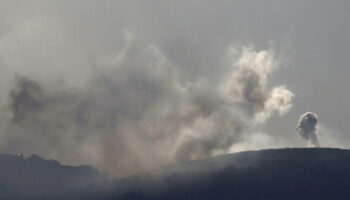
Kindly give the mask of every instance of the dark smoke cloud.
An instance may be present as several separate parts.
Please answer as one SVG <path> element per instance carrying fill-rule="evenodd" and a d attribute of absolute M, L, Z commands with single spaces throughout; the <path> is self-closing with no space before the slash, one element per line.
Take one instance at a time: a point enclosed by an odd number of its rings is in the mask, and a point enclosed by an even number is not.
<path fill-rule="evenodd" d="M 35 112 L 39 110 L 43 105 L 44 99 L 43 100 L 44 95 L 43 95 L 41 86 L 37 83 L 36 82 L 24 77 L 17 77 L 17 84 L 15 88 L 10 92 L 10 109 L 13 114 L 13 120 L 18 122 L 25 119 L 27 115 Z"/>
<path fill-rule="evenodd" d="M 318 139 L 316 130 L 317 130 L 318 119 L 317 115 L 311 112 L 307 112 L 300 117 L 298 124 L 298 130 L 300 135 L 305 139 L 309 141 L 311 146 L 318 147 L 320 146 Z"/>
<path fill-rule="evenodd" d="M 279 66 L 272 50 L 258 51 L 251 48 L 236 49 L 234 54 L 228 53 L 232 66 L 228 76 L 217 84 L 210 82 L 203 77 L 192 81 L 184 81 L 180 76 L 179 69 L 156 47 L 144 44 L 129 32 L 125 32 L 126 44 L 113 61 L 100 66 L 93 66 L 95 72 L 84 87 L 72 88 L 64 84 L 51 84 L 26 77 L 17 77 L 17 83 L 10 93 L 9 109 L 11 113 L 11 118 L 3 122 L 6 129 L 0 146 L 2 151 L 30 152 L 57 159 L 69 164 L 89 163 L 117 175 L 125 175 L 177 160 L 196 159 L 230 151 L 231 147 L 241 142 L 243 137 L 254 124 L 263 122 L 275 112 L 283 114 L 291 108 L 292 93 L 283 86 L 268 90 L 267 85 L 268 75 Z"/>

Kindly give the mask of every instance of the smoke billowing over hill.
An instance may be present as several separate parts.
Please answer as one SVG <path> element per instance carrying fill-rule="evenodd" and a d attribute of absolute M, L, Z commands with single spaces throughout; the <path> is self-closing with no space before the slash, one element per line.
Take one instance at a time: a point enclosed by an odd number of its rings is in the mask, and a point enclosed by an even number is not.
<path fill-rule="evenodd" d="M 17 75 L 15 85 L 10 91 L 8 102 L 8 114 L 2 121 L 3 136 L 1 147 L 2 151 L 32 152 L 49 157 L 53 157 L 67 163 L 88 163 L 117 175 L 123 175 L 147 169 L 178 160 L 189 160 L 203 158 L 216 154 L 229 152 L 233 146 L 250 137 L 251 129 L 257 124 L 263 123 L 276 113 L 282 115 L 289 111 L 292 105 L 293 94 L 284 85 L 269 89 L 267 85 L 270 74 L 280 66 L 275 52 L 271 49 L 258 51 L 251 47 L 231 47 L 227 55 L 228 70 L 217 83 L 211 82 L 204 77 L 189 81 L 182 78 L 179 69 L 167 59 L 166 55 L 156 46 L 144 44 L 133 33 L 125 32 L 125 45 L 113 60 L 94 69 L 94 73 L 84 87 L 74 88 L 57 80 L 42 82 L 26 76 Z"/>

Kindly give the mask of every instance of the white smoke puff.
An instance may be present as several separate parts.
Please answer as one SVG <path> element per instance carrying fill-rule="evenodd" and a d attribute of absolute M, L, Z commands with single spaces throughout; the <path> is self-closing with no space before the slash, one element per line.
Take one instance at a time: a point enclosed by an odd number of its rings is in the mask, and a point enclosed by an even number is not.
<path fill-rule="evenodd" d="M 228 52 L 232 53 L 228 56 L 232 57 L 232 72 L 222 83 L 219 88 L 221 94 L 226 101 L 240 104 L 243 109 L 257 122 L 263 122 L 270 117 L 271 113 L 275 111 L 282 115 L 290 109 L 292 105 L 292 98 L 294 94 L 283 86 L 274 88 L 271 92 L 267 90 L 267 79 L 269 74 L 274 70 L 278 68 L 279 63 L 276 59 L 273 50 L 260 51 L 256 51 L 252 48 L 248 48 L 244 47 L 239 55 L 237 49 L 232 49 Z"/>
<path fill-rule="evenodd" d="M 300 116 L 300 118 L 298 124 L 297 129 L 299 133 L 302 137 L 310 142 L 310 146 L 317 147 L 321 146 L 320 145 L 318 139 L 317 132 L 318 116 L 315 114 L 311 112 L 308 112 Z"/>
<path fill-rule="evenodd" d="M 292 106 L 292 99 L 294 96 L 294 94 L 283 86 L 279 86 L 281 87 L 277 87 L 272 90 L 268 99 L 265 104 L 265 111 L 261 112 L 256 115 L 256 120 L 260 122 L 264 121 L 270 117 L 273 112 L 276 112 L 281 116 L 290 111 L 290 110 Z"/>

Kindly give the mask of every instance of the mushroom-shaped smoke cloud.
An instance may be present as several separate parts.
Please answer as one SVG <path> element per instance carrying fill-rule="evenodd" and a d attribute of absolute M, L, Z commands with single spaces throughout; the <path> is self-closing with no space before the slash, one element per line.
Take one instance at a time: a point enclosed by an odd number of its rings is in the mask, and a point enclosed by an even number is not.
<path fill-rule="evenodd" d="M 318 123 L 318 119 L 317 115 L 311 112 L 307 112 L 301 116 L 298 123 L 298 127 L 297 129 L 299 133 L 302 137 L 310 142 L 310 146 L 317 147 L 319 147 L 320 146 L 317 135 L 316 128 Z"/>

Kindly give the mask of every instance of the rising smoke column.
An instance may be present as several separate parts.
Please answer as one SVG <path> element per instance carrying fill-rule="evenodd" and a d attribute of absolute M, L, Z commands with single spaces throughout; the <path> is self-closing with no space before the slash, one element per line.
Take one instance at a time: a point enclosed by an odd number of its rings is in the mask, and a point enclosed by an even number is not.
<path fill-rule="evenodd" d="M 289 111 L 292 105 L 292 98 L 295 95 L 284 86 L 278 86 L 270 90 L 267 88 L 268 78 L 271 73 L 279 67 L 279 63 L 273 51 L 269 50 L 257 51 L 249 47 L 244 47 L 240 50 L 232 46 L 227 55 L 230 61 L 231 67 L 231 71 L 222 80 L 217 89 L 222 102 L 206 119 L 198 119 L 188 131 L 190 133 L 188 139 L 180 147 L 177 153 L 177 158 L 182 159 L 196 159 L 209 156 L 215 154 L 216 152 L 223 153 L 227 152 L 232 146 L 241 142 L 243 136 L 252 124 L 263 123 L 274 113 L 282 115 Z"/>
<path fill-rule="evenodd" d="M 268 78 L 271 73 L 278 68 L 280 63 L 276 58 L 274 51 L 270 50 L 258 51 L 248 47 L 243 47 L 241 51 L 231 47 L 230 56 L 233 59 L 231 67 L 233 71 L 225 78 L 219 87 L 221 95 L 226 101 L 237 104 L 253 120 L 259 122 L 263 122 L 270 117 L 272 113 L 276 112 L 282 115 L 289 111 L 292 105 L 291 102 L 294 94 L 283 86 L 274 87 L 271 91 L 267 89 Z"/>
<path fill-rule="evenodd" d="M 300 116 L 300 118 L 298 124 L 297 129 L 300 135 L 305 139 L 309 141 L 311 146 L 315 147 L 319 147 L 320 145 L 318 139 L 316 129 L 317 131 L 318 118 L 319 117 L 315 114 L 311 112 L 308 112 Z"/>
<path fill-rule="evenodd" d="M 0 151 L 32 153 L 59 160 L 66 164 L 90 164 L 116 175 L 125 175 L 155 167 L 172 161 L 197 159 L 230 151 L 231 147 L 242 142 L 243 138 L 249 138 L 252 132 L 250 127 L 257 122 L 262 123 L 275 113 L 282 115 L 291 109 L 293 93 L 284 86 L 278 86 L 271 89 L 267 87 L 268 79 L 272 72 L 278 68 L 278 60 L 273 50 L 258 50 L 248 47 L 236 47 L 234 56 L 229 53 L 231 68 L 214 81 L 202 76 L 194 80 L 186 80 L 180 68 L 173 64 L 161 50 L 155 46 L 146 44 L 138 39 L 133 33 L 125 32 L 125 45 L 115 56 L 93 68 L 94 72 L 85 85 L 76 88 L 64 83 L 56 84 L 41 81 L 34 77 L 17 76 L 16 83 L 9 92 L 8 111 L 2 113 L 2 137 L 0 141 Z"/>

